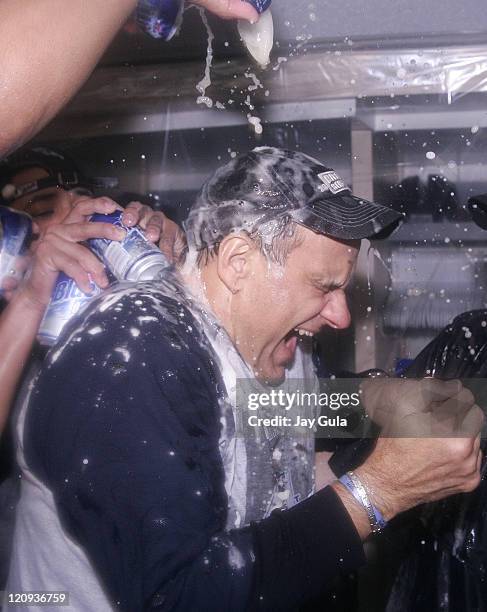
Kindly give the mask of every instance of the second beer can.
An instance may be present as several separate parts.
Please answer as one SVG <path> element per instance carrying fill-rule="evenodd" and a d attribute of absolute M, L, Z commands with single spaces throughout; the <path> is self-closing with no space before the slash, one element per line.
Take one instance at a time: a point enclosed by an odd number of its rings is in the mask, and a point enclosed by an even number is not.
<path fill-rule="evenodd" d="M 13 278 L 17 281 L 20 281 L 24 272 L 24 267 L 22 263 L 26 256 L 32 235 L 32 219 L 25 213 L 4 206 L 0 206 L 0 296 L 3 288 L 3 281 L 7 278 Z"/>
<path fill-rule="evenodd" d="M 37 338 L 40 344 L 46 346 L 52 346 L 57 340 L 63 328 L 71 318 L 80 313 L 87 304 L 97 295 L 101 293 L 101 289 L 96 284 L 92 282 L 92 294 L 84 294 L 78 287 L 73 279 L 62 272 L 60 272 L 53 290 L 50 302 L 45 313 L 39 329 Z"/>

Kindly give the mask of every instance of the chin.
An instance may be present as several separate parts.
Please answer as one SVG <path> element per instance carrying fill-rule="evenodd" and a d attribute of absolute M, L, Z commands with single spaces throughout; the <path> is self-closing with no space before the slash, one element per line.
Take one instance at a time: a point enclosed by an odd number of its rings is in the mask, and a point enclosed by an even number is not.
<path fill-rule="evenodd" d="M 285 366 L 277 366 L 271 369 L 273 370 L 266 372 L 260 371 L 255 374 L 257 379 L 260 383 L 270 386 L 277 386 L 283 383 L 285 379 Z"/>

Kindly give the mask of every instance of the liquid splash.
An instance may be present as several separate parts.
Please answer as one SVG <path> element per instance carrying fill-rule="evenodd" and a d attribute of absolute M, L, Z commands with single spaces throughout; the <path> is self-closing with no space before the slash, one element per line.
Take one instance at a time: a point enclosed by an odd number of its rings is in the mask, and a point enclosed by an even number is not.
<path fill-rule="evenodd" d="M 209 108 L 213 108 L 213 100 L 205 94 L 207 89 L 211 84 L 211 67 L 213 59 L 213 45 L 214 35 L 209 24 L 205 13 L 202 8 L 198 8 L 202 21 L 206 29 L 208 37 L 207 48 L 205 71 L 203 77 L 196 86 L 197 91 L 201 94 L 196 99 L 197 104 L 204 104 Z"/>

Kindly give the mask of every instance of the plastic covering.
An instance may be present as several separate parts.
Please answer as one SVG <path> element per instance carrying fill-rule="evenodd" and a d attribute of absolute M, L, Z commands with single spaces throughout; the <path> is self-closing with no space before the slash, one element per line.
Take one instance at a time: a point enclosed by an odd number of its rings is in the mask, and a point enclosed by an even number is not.
<path fill-rule="evenodd" d="M 434 48 L 370 51 L 341 50 L 325 53 L 320 57 L 312 53 L 286 66 L 287 75 L 295 69 L 303 70 L 303 64 L 308 64 L 308 75 L 316 80 L 316 88 L 320 88 L 322 93 L 337 97 L 374 96 L 374 95 L 443 93 L 448 94 L 451 100 L 460 93 L 487 91 L 487 59 L 484 47 L 441 47 Z"/>
<path fill-rule="evenodd" d="M 388 606 L 388 612 L 446 612 L 471 611 L 482 612 L 487 610 L 487 464 L 484 459 L 481 484 L 473 493 L 456 496 L 434 504 L 430 504 L 409 513 L 402 537 L 411 543 L 409 554 L 400 568 Z M 419 377 L 429 375 L 444 379 L 458 378 L 483 379 L 487 378 L 487 310 L 477 310 L 459 316 L 421 353 L 407 371 L 407 377 Z M 485 397 L 476 397 L 480 404 L 485 404 Z M 481 444 L 485 453 L 486 445 L 485 438 Z"/>
<path fill-rule="evenodd" d="M 150 57 L 150 65 L 107 67 L 98 69 L 60 118 L 53 124 L 48 132 L 58 137 L 64 133 L 71 138 L 75 135 L 127 133 L 131 129 L 142 132 L 194 125 L 190 115 L 194 113 L 201 127 L 234 125 L 239 113 L 245 125 L 250 106 L 261 109 L 266 121 L 320 119 L 345 116 L 349 111 L 340 106 L 309 107 L 305 104 L 319 100 L 323 102 L 347 98 L 352 114 L 378 108 L 368 104 L 367 97 L 444 94 L 450 104 L 470 93 L 487 92 L 487 55 L 485 45 L 441 46 L 387 49 L 369 49 L 381 45 L 380 41 L 367 41 L 368 49 L 361 49 L 358 44 L 352 46 L 331 44 L 299 42 L 294 44 L 291 51 L 275 48 L 269 68 L 263 72 L 251 66 L 249 58 L 213 59 L 210 75 L 212 85 L 207 94 L 227 108 L 210 109 L 202 116 L 196 101 L 198 94 L 196 86 L 204 71 L 203 59 L 184 63 L 162 62 L 165 56 Z M 157 115 L 168 112 L 168 102 L 172 116 L 160 121 Z M 401 111 L 401 102 L 396 100 L 393 111 Z M 256 73 L 260 86 L 249 76 L 249 72 Z M 273 106 L 299 102 L 283 109 Z M 354 112 L 354 98 L 361 102 Z M 241 54 L 240 42 L 234 47 Z M 183 113 L 180 122 L 177 118 L 178 112 Z M 425 45 L 435 43 L 426 40 Z"/>

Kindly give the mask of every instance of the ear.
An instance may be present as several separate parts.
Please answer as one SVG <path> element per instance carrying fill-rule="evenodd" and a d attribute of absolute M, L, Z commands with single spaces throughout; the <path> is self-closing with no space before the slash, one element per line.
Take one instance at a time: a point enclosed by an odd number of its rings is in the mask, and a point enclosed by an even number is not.
<path fill-rule="evenodd" d="M 230 234 L 224 238 L 220 245 L 218 252 L 217 271 L 219 277 L 221 281 L 231 293 L 237 293 L 245 280 L 251 273 L 251 261 L 255 253 L 256 247 L 252 240 L 244 234 Z"/>

